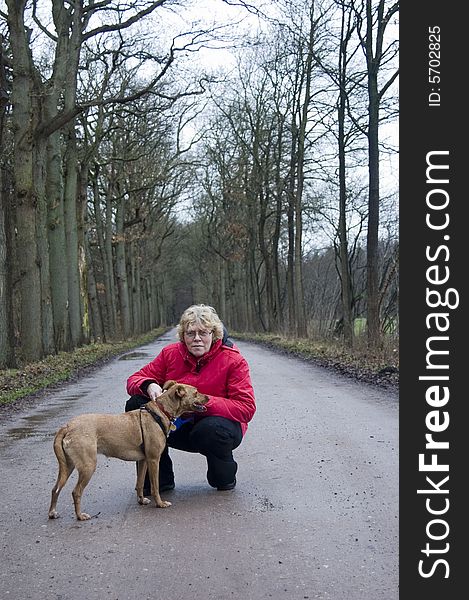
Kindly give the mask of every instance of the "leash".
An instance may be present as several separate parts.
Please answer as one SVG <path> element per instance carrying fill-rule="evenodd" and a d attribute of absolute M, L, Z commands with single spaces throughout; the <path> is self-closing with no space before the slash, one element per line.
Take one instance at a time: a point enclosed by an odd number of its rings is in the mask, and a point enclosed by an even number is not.
<path fill-rule="evenodd" d="M 144 410 L 152 416 L 153 418 L 158 424 L 162 430 L 165 435 L 165 437 L 168 437 L 170 429 L 170 427 L 167 431 L 160 416 L 156 413 L 152 411 L 145 405 L 144 405 L 140 407 L 140 411 Z M 140 426 L 141 424 L 141 412 L 140 414 Z"/>
<path fill-rule="evenodd" d="M 140 407 L 140 425 L 142 437 L 142 441 L 141 448 L 143 453 L 145 454 L 144 436 L 141 418 L 142 412 L 143 410 L 150 414 L 154 420 L 158 423 L 166 438 L 168 438 L 170 432 L 176 429 L 174 422 L 175 418 L 171 418 L 167 415 L 170 420 L 170 425 L 167 431 L 160 416 L 160 415 L 152 411 L 145 405 Z"/>
<path fill-rule="evenodd" d="M 142 438 L 142 442 L 140 447 L 144 455 L 146 456 L 145 447 L 145 439 L 143 430 L 141 417 L 142 415 L 142 411 L 144 410 L 151 415 L 158 424 L 163 432 L 166 439 L 170 433 L 165 428 L 161 418 L 159 415 L 153 412 L 145 406 L 141 406 L 140 409 L 140 425 Z"/>

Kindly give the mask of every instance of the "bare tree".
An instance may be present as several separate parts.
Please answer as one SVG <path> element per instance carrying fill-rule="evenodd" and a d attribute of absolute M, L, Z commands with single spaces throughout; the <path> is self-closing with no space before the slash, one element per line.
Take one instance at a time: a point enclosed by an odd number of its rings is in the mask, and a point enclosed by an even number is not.
<path fill-rule="evenodd" d="M 142 44 L 133 51 L 126 45 L 124 34 L 165 4 L 178 4 L 169 0 L 148 1 L 126 4 L 112 1 L 99 3 L 81 0 L 71 4 L 62 0 L 52 0 L 50 19 L 43 4 L 36 0 L 31 2 L 7 0 L 8 15 L 2 15 L 8 24 L 13 74 L 12 102 L 15 158 L 15 217 L 21 225 L 17 238 L 20 309 L 21 317 L 19 326 L 22 354 L 26 360 L 32 360 L 56 349 L 78 345 L 85 341 L 86 304 L 83 300 L 84 251 L 82 211 L 77 203 L 83 195 L 83 175 L 87 173 L 88 165 L 80 163 L 80 150 L 76 134 L 76 117 L 94 106 L 123 105 L 152 94 L 163 99 L 169 107 L 180 98 L 204 92 L 202 83 L 180 89 L 169 84 L 168 76 L 178 54 L 202 47 L 211 37 L 210 31 L 202 30 L 176 35 L 166 52 L 160 54 L 142 47 L 144 36 L 137 36 Z M 84 44 L 99 49 L 99 39 L 106 51 L 108 69 L 102 71 L 102 85 L 79 89 L 78 80 Z M 135 66 L 128 71 L 134 76 L 123 89 L 112 85 L 112 77 L 132 64 L 136 56 L 148 66 L 146 78 L 136 74 Z M 50 49 L 48 61 L 39 62 L 33 49 L 37 38 L 41 36 Z"/>
<path fill-rule="evenodd" d="M 4 38 L 0 33 L 0 169 L 0 368 L 14 366 L 15 360 L 13 349 L 13 322 L 11 294 L 12 286 L 11 277 L 12 273 L 11 264 L 11 237 L 9 233 L 9 214 L 11 178 L 8 170 L 8 166 L 5 156 L 6 145 L 5 140 L 5 127 L 9 102 L 9 86 L 4 48 Z"/>
<path fill-rule="evenodd" d="M 367 242 L 367 323 L 368 341 L 371 346 L 379 345 L 381 336 L 379 306 L 380 302 L 378 244 L 380 193 L 379 130 L 381 105 L 384 96 L 398 76 L 396 68 L 380 85 L 379 77 L 384 68 L 393 60 L 397 52 L 396 40 L 385 43 L 386 30 L 392 19 L 399 9 L 399 2 L 387 6 L 386 0 L 380 0 L 375 3 L 371 0 L 352 2 L 356 13 L 358 33 L 366 60 L 367 71 L 368 115 L 367 135 L 368 141 L 369 199 Z"/>

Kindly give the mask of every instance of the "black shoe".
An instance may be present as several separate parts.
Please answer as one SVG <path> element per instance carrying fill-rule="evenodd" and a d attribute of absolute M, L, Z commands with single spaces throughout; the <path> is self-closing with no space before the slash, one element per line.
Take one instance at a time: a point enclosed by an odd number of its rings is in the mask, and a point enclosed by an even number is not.
<path fill-rule="evenodd" d="M 217 490 L 220 491 L 226 491 L 234 489 L 236 485 L 236 479 L 235 477 L 234 481 L 228 484 L 220 486 L 217 486 Z"/>
<path fill-rule="evenodd" d="M 167 483 L 169 484 L 164 484 L 159 486 L 159 492 L 162 493 L 168 491 L 174 490 L 175 488 L 175 484 L 173 483 Z M 144 488 L 143 491 L 143 495 L 147 497 L 152 495 L 151 494 L 151 489 L 149 488 Z"/>
<path fill-rule="evenodd" d="M 175 483 L 173 482 L 174 483 L 161 484 L 159 487 L 160 494 L 162 492 L 174 490 L 175 488 Z"/>

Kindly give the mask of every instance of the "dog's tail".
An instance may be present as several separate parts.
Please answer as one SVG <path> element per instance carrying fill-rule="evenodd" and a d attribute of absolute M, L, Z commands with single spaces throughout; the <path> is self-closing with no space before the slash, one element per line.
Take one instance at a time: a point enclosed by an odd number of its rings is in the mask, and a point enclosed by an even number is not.
<path fill-rule="evenodd" d="M 54 438 L 53 446 L 56 457 L 59 464 L 59 472 L 68 472 L 71 466 L 70 462 L 67 458 L 67 456 L 64 450 L 63 440 L 68 432 L 68 427 L 69 426 L 65 425 L 58 430 Z"/>
<path fill-rule="evenodd" d="M 74 468 L 72 461 L 67 456 L 64 449 L 64 439 L 68 431 L 68 426 L 64 426 L 59 429 L 55 435 L 53 445 L 54 450 L 59 466 L 59 470 L 56 482 L 51 493 L 51 503 L 49 509 L 49 518 L 54 519 L 59 516 L 56 509 L 57 502 L 60 492 L 67 481 Z"/>

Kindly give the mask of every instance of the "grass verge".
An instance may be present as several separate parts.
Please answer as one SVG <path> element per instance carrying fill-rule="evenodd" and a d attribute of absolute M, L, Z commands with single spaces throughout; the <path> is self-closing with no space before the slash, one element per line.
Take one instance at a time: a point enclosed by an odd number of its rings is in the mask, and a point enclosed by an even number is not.
<path fill-rule="evenodd" d="M 352 350 L 337 341 L 329 340 L 295 339 L 275 334 L 230 332 L 233 338 L 256 343 L 308 360 L 324 367 L 330 368 L 354 379 L 390 388 L 397 388 L 399 381 L 399 351 L 397 339 L 388 340 L 380 350 L 372 350 L 368 348 L 364 337 L 358 337 L 356 341 L 356 347 Z"/>
<path fill-rule="evenodd" d="M 0 404 L 8 404 L 56 384 L 70 379 L 84 369 L 101 363 L 130 349 L 149 343 L 164 333 L 167 328 L 157 328 L 143 335 L 117 342 L 91 344 L 78 348 L 71 352 L 61 352 L 56 355 L 51 355 L 38 362 L 31 363 L 17 369 L 0 370 Z"/>

